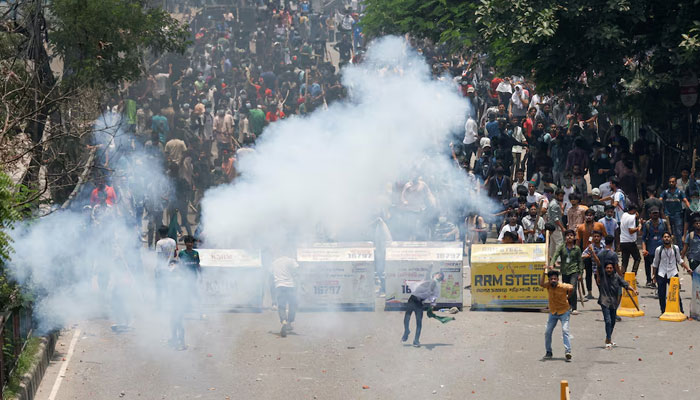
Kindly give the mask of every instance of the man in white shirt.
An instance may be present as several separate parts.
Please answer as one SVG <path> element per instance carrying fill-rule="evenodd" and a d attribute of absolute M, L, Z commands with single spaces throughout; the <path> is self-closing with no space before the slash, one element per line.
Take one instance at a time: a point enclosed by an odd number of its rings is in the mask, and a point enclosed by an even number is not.
<path fill-rule="evenodd" d="M 670 232 L 664 232 L 662 236 L 663 246 L 657 247 L 654 257 L 653 266 L 653 282 L 658 286 L 658 296 L 661 313 L 665 313 L 667 285 L 670 283 L 670 278 L 678 276 L 678 265 L 681 265 L 688 273 L 692 273 L 688 265 L 682 260 L 678 246 L 672 244 L 672 238 Z M 680 309 L 681 313 L 684 313 L 680 295 L 679 297 Z"/>
<path fill-rule="evenodd" d="M 292 323 L 295 318 L 297 304 L 296 293 L 296 272 L 299 266 L 295 260 L 289 257 L 282 257 L 275 259 L 272 263 L 271 268 L 274 280 L 275 292 L 279 316 L 282 327 L 280 333 L 282 337 L 286 337 L 288 331 L 293 330 Z"/>
<path fill-rule="evenodd" d="M 538 192 L 536 192 L 536 188 L 534 182 L 528 182 L 528 194 L 526 198 L 528 204 L 535 203 L 538 207 L 542 209 L 542 213 L 546 212 L 549 202 L 546 196 L 543 195 Z"/>
<path fill-rule="evenodd" d="M 524 237 L 523 227 L 518 224 L 518 216 L 517 212 L 511 211 L 508 215 L 508 223 L 502 228 L 498 237 L 498 242 L 503 244 L 503 238 L 505 233 L 509 232 L 517 234 L 519 243 L 523 243 L 525 238 Z"/>
<path fill-rule="evenodd" d="M 156 297 L 159 307 L 162 306 L 163 299 L 167 292 L 166 275 L 171 261 L 175 259 L 177 249 L 177 245 L 174 239 L 168 237 L 168 226 L 161 226 L 158 228 L 159 240 L 155 243 L 156 255 L 155 275 Z"/>
<path fill-rule="evenodd" d="M 637 208 L 635 204 L 629 204 L 626 213 L 623 214 L 620 220 L 620 247 L 622 254 L 622 270 L 626 273 L 630 256 L 631 255 L 634 260 L 632 271 L 636 275 L 641 259 L 641 258 L 637 244 L 637 237 L 642 228 L 641 221 L 638 220 Z"/>
<path fill-rule="evenodd" d="M 407 341 L 410 333 L 409 326 L 411 314 L 415 312 L 416 322 L 416 330 L 413 343 L 413 347 L 420 347 L 420 336 L 422 328 L 422 323 L 424 304 L 428 304 L 434 307 L 440 295 L 440 289 L 441 283 L 444 279 L 444 275 L 441 271 L 434 274 L 432 279 L 420 281 L 414 285 L 410 285 L 411 294 L 406 305 L 406 310 L 404 318 L 404 333 L 402 338 L 402 342 Z"/>
<path fill-rule="evenodd" d="M 528 210 L 529 214 L 522 219 L 523 232 L 525 235 L 525 243 L 531 243 L 542 242 L 544 241 L 544 237 L 543 233 L 545 228 L 545 223 L 543 218 L 538 215 L 538 207 L 536 203 L 531 203 Z"/>
<path fill-rule="evenodd" d="M 472 155 L 476 153 L 478 149 L 478 127 L 476 121 L 470 116 L 467 120 L 465 127 L 465 135 L 463 141 L 463 151 L 465 155 L 465 161 L 467 165 L 471 166 L 471 161 Z"/>

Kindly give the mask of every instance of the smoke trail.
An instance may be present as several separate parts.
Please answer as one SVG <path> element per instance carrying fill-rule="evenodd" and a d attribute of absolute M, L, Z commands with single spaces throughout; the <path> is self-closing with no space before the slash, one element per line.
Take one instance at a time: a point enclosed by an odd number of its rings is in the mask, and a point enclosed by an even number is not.
<path fill-rule="evenodd" d="M 438 213 L 455 216 L 470 206 L 478 206 L 485 213 L 493 206 L 486 198 L 468 198 L 466 178 L 444 153 L 453 131 L 463 131 L 467 104 L 451 83 L 433 80 L 426 62 L 401 38 L 385 37 L 373 43 L 363 63 L 346 68 L 343 73 L 343 84 L 350 92 L 349 100 L 331 105 L 327 111 L 319 111 L 306 118 L 294 118 L 270 125 L 260 139 L 255 151 L 237 161 L 242 175 L 233 185 L 215 188 L 206 193 L 203 203 L 203 222 L 208 245 L 219 247 L 273 246 L 302 238 L 317 240 L 321 231 L 329 239 L 355 238 L 389 203 L 388 185 L 422 176 L 439 194 Z"/>

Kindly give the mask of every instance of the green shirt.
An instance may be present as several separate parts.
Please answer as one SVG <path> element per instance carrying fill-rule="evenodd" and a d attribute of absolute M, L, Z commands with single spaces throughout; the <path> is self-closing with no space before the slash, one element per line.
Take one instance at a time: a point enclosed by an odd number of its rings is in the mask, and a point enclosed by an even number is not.
<path fill-rule="evenodd" d="M 179 252 L 178 257 L 180 261 L 180 265 L 184 266 L 186 269 L 188 271 L 195 275 L 199 274 L 201 271 L 199 254 L 196 250 L 188 251 L 186 249 Z"/>
<path fill-rule="evenodd" d="M 582 272 L 584 268 L 582 260 L 582 253 L 581 248 L 575 245 L 570 249 L 567 248 L 565 243 L 562 243 L 556 250 L 551 258 L 550 265 L 554 265 L 558 257 L 561 257 L 561 266 L 560 270 L 562 275 L 569 275 Z"/>
<path fill-rule="evenodd" d="M 265 115 L 263 111 L 259 109 L 251 109 L 249 119 L 250 126 L 250 130 L 257 136 L 261 134 L 263 130 L 265 122 Z"/>

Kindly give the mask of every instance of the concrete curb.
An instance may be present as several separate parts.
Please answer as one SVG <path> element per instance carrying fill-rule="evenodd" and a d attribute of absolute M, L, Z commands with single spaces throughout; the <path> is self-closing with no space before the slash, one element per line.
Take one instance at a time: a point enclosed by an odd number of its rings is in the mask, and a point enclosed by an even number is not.
<path fill-rule="evenodd" d="M 46 370 L 53 355 L 59 334 L 59 331 L 55 331 L 41 337 L 37 353 L 35 356 L 35 361 L 30 371 L 22 377 L 18 395 L 14 398 L 17 400 L 33 400 Z"/>

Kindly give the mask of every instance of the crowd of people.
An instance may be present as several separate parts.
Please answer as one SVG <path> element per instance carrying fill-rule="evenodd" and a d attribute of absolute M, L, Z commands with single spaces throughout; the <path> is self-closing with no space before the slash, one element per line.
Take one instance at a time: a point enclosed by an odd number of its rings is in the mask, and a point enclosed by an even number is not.
<path fill-rule="evenodd" d="M 619 275 L 628 270 L 630 257 L 635 274 L 643 261 L 648 287 L 658 286 L 659 299 L 663 299 L 669 279 L 679 271 L 670 264 L 695 270 L 700 264 L 700 177 L 692 165 L 662 177 L 662 163 L 657 145 L 643 131 L 632 145 L 601 107 L 604 98 L 595 98 L 588 104 L 573 104 L 566 94 L 539 93 L 534 83 L 522 77 L 498 77 L 484 60 L 459 56 L 426 41 L 416 40 L 412 43 L 427 60 L 436 79 L 451 80 L 469 104 L 465 127 L 444 147 L 471 182 L 470 191 L 485 193 L 500 209 L 487 215 L 474 208 L 453 214 L 439 211 L 440 191 L 430 190 L 441 184 L 433 177 L 417 176 L 406 182 L 395 182 L 392 188 L 392 206 L 379 220 L 383 237 L 378 242 L 393 240 L 464 240 L 466 252 L 472 243 L 486 242 L 490 234 L 500 243 L 543 243 L 549 230 L 551 265 L 559 261 L 562 281 L 575 286 L 583 280 L 590 300 L 594 282 L 607 281 L 602 272 L 610 264 Z M 89 197 L 93 206 L 126 203 L 138 229 L 147 221 L 143 236 L 150 249 L 155 247 L 171 270 L 183 254 L 177 252 L 178 242 L 186 238 L 188 252 L 204 236 L 199 220 L 202 195 L 208 188 L 237 179 L 236 160 L 253 149 L 267 126 L 288 118 L 300 118 L 348 95 L 340 80 L 339 68 L 350 62 L 361 62 L 363 43 L 359 9 L 345 8 L 315 12 L 308 1 L 255 2 L 243 10 L 237 7 L 217 7 L 193 14 L 188 6 L 180 10 L 192 29 L 192 45 L 184 55 L 166 54 L 155 60 L 145 80 L 123 88 L 122 96 L 109 99 L 108 111 L 120 115 L 127 142 L 98 143 L 97 163 L 109 169 L 128 149 L 143 148 L 148 156 L 162 161 L 172 184 L 164 197 L 151 184 L 141 181 L 142 191 L 102 179 Z M 664 259 L 667 238 L 675 244 L 677 264 Z M 577 314 L 575 290 L 567 292 L 569 306 L 564 312 Z M 182 343 L 179 323 L 173 324 L 175 342 Z M 294 315 L 279 316 L 284 326 L 291 325 Z M 194 260 L 185 263 L 196 273 Z M 335 61 L 330 49 L 339 53 Z"/>

